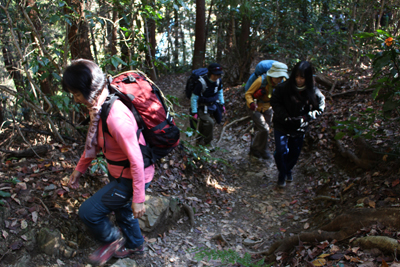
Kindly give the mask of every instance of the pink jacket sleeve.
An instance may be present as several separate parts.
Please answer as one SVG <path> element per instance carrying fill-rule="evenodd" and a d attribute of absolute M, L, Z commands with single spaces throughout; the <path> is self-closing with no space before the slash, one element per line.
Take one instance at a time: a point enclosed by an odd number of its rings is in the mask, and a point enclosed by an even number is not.
<path fill-rule="evenodd" d="M 85 151 L 84 151 L 75 169 L 76 170 L 82 173 L 86 172 L 91 163 L 91 161 L 95 158 L 85 158 Z"/>

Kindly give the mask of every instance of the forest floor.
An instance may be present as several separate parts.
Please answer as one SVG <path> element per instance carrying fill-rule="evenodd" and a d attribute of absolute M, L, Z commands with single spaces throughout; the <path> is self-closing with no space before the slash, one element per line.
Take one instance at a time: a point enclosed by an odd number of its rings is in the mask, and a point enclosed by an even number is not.
<path fill-rule="evenodd" d="M 327 103 L 325 112 L 320 119 L 311 123 L 299 161 L 294 170 L 294 181 L 281 190 L 276 187 L 277 172 L 274 160 L 261 160 L 248 155 L 251 139 L 249 118 L 225 128 L 221 139 L 223 126 L 246 116 L 242 87 L 225 87 L 225 94 L 227 114 L 214 133 L 216 151 L 206 153 L 212 163 L 199 162 L 181 146 L 157 165 L 156 174 L 147 194 L 174 197 L 195 209 L 195 226 L 191 227 L 187 217 L 183 217 L 161 234 L 145 233 L 146 251 L 144 257 L 121 260 L 112 259 L 105 266 L 255 266 L 261 259 L 276 266 L 398 266 L 396 253 L 400 232 L 399 165 L 398 156 L 392 155 L 400 135 L 398 124 L 395 120 L 382 121 L 378 119 L 374 122 L 379 134 L 361 145 L 351 138 L 345 137 L 339 143 L 334 139 L 335 131 L 331 127 L 338 121 L 354 116 L 360 118 L 367 107 L 377 110 L 381 107 L 365 92 L 370 74 L 366 71 L 351 72 L 342 68 L 329 71 L 332 79 L 347 76 L 349 82 L 336 89 L 323 88 Z M 97 245 L 76 214 L 81 203 L 108 181 L 103 175 L 87 173 L 78 190 L 69 190 L 65 187 L 67 179 L 79 159 L 83 146 L 83 139 L 65 146 L 51 141 L 50 152 L 40 158 L 11 159 L 3 155 L 0 180 L 0 191 L 11 192 L 11 197 L 0 198 L 5 201 L 0 218 L 0 266 L 89 266 L 86 257 Z M 163 77 L 156 82 L 165 94 L 175 96 L 181 106 L 175 108 L 177 113 L 188 112 L 189 102 L 184 95 L 184 88 L 188 74 Z M 75 249 L 76 253 L 58 252 L 60 244 L 53 244 L 57 249 L 46 255 L 35 246 L 41 228 L 57 229 L 68 246 Z M 0 138 L 1 148 L 26 149 L 25 143 L 16 129 L 11 126 L 2 128 Z M 34 144 L 45 143 L 48 137 L 38 133 L 23 132 L 24 138 Z M 220 254 L 213 259 L 196 257 L 194 249 L 207 249 L 207 255 L 217 255 L 217 251 L 231 249 L 230 253 Z M 187 118 L 177 118 L 178 123 L 184 130 L 188 123 Z M 193 138 L 182 136 L 183 144 L 195 144 Z M 378 242 L 359 238 L 378 237 Z M 271 138 L 270 151 L 274 151 L 274 143 Z M 31 128 L 39 126 L 32 122 Z"/>

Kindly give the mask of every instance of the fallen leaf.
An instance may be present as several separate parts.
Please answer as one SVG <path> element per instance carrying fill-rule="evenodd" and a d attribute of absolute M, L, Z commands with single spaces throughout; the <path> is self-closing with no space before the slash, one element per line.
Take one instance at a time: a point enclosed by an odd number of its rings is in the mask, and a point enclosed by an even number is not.
<path fill-rule="evenodd" d="M 147 241 L 150 243 L 154 243 L 158 240 L 156 238 L 152 238 Z"/>
<path fill-rule="evenodd" d="M 398 179 L 396 179 L 396 180 L 392 182 L 392 187 L 394 187 L 400 183 L 400 180 Z"/>
<path fill-rule="evenodd" d="M 86 198 L 90 197 L 90 193 L 86 193 L 82 194 L 83 199 L 84 198 Z"/>
<path fill-rule="evenodd" d="M 326 260 L 323 258 L 319 258 L 315 260 L 311 263 L 315 266 L 324 266 L 326 264 Z"/>
<path fill-rule="evenodd" d="M 382 262 L 381 267 L 389 267 L 389 266 L 386 262 L 386 261 L 382 259 Z"/>
<path fill-rule="evenodd" d="M 22 220 L 21 223 L 21 229 L 26 229 L 28 226 L 28 222 L 27 224 L 26 220 Z"/>
<path fill-rule="evenodd" d="M 5 240 L 6 238 L 7 240 L 7 238 L 9 235 L 7 231 L 3 230 L 2 229 L 2 234 Z"/>
<path fill-rule="evenodd" d="M 286 232 L 286 229 L 282 228 L 280 228 L 278 229 L 282 232 Z"/>
<path fill-rule="evenodd" d="M 17 195 L 15 194 L 12 196 L 11 197 L 12 199 L 20 205 L 21 205 L 21 201 L 15 197 Z"/>
<path fill-rule="evenodd" d="M 290 205 L 296 204 L 298 201 L 299 200 L 292 200 L 294 201 L 290 202 Z"/>
<path fill-rule="evenodd" d="M 308 229 L 310 226 L 311 225 L 307 222 L 306 224 L 305 222 L 304 229 Z"/>
<path fill-rule="evenodd" d="M 370 207 L 375 208 L 375 204 L 376 205 L 374 201 L 369 201 L 369 203 L 368 203 Z"/>
<path fill-rule="evenodd" d="M 29 240 L 28 239 L 26 235 L 22 235 L 21 238 L 22 239 L 25 241 Z"/>
<path fill-rule="evenodd" d="M 24 243 L 20 240 L 19 240 L 17 241 L 16 241 L 11 244 L 10 245 L 9 247 L 13 250 L 17 250 L 21 248 L 23 244 Z"/>
<path fill-rule="evenodd" d="M 352 183 L 344 189 L 343 192 L 345 192 L 351 188 L 354 184 L 355 183 Z"/>
<path fill-rule="evenodd" d="M 36 223 L 38 218 L 38 212 L 37 211 L 33 211 L 32 214 L 32 219 L 34 223 Z"/>

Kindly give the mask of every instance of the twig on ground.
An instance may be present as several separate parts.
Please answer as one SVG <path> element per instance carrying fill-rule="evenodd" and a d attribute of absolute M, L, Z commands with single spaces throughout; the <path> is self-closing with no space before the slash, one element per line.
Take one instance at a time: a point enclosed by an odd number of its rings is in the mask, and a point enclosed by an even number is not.
<path fill-rule="evenodd" d="M 220 142 L 221 141 L 226 128 L 236 123 L 250 118 L 250 116 L 245 116 L 247 117 L 243 117 L 239 119 L 235 120 L 232 122 L 224 126 L 221 131 L 220 137 L 217 143 L 218 146 Z"/>
<path fill-rule="evenodd" d="M 318 196 L 312 199 L 315 201 L 321 200 L 336 201 L 338 202 L 342 200 L 339 198 L 333 198 L 329 196 Z"/>
<path fill-rule="evenodd" d="M 49 215 L 51 215 L 49 210 L 45 204 L 40 198 L 35 198 L 38 199 L 46 210 Z"/>

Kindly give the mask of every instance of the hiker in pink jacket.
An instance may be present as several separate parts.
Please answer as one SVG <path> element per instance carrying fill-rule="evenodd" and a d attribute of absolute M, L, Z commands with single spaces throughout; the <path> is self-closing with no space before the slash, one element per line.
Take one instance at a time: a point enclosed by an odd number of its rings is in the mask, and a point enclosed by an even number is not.
<path fill-rule="evenodd" d="M 144 253 L 143 246 L 144 240 L 140 230 L 138 219 L 145 214 L 145 191 L 149 186 L 154 174 L 154 165 L 145 168 L 139 144 L 146 145 L 142 133 L 137 140 L 138 125 L 132 113 L 121 101 L 117 100 L 112 107 L 106 122 L 110 133 L 103 134 L 102 127 L 102 122 L 100 118 L 101 107 L 109 93 L 104 75 L 98 65 L 91 61 L 83 59 L 73 61 L 65 70 L 63 76 L 63 90 L 72 93 L 76 102 L 86 105 L 90 113 L 90 123 L 84 151 L 76 168 L 70 177 L 69 186 L 74 189 L 79 188 L 79 178 L 88 168 L 98 152 L 102 150 L 108 162 L 108 175 L 110 182 L 83 203 L 79 210 L 79 216 L 102 245 L 88 257 L 92 264 L 103 265 L 112 257 L 122 258 L 132 255 L 139 255 Z M 114 212 L 119 229 L 111 223 L 107 215 Z M 128 168 L 119 163 L 129 161 Z"/>

